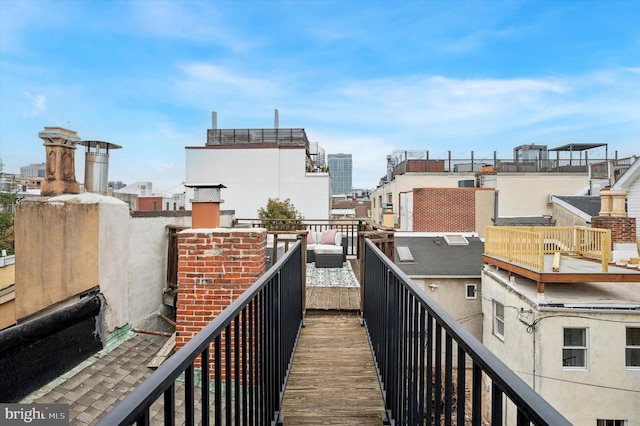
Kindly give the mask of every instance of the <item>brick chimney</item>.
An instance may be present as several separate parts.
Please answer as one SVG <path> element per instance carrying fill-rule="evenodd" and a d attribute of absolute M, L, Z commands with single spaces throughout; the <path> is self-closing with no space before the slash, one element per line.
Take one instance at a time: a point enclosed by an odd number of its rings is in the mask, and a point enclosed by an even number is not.
<path fill-rule="evenodd" d="M 189 201 L 192 203 L 192 228 L 216 228 L 220 226 L 220 205 L 223 201 L 220 197 L 220 190 L 227 187 L 221 184 L 189 184 L 185 187 L 194 188 L 194 198 Z"/>
<path fill-rule="evenodd" d="M 627 217 L 625 206 L 625 202 L 627 193 L 623 191 L 618 191 L 600 190 L 601 204 L 601 209 L 599 215 L 591 218 L 591 224 L 593 228 L 606 229 L 611 229 L 612 257 L 612 261 L 634 257 L 638 257 L 638 251 L 636 241 L 636 218 Z"/>
<path fill-rule="evenodd" d="M 244 292 L 265 273 L 267 232 L 265 228 L 243 228 L 233 229 L 208 227 L 212 220 L 210 209 L 193 209 L 192 218 L 194 224 L 205 224 L 206 228 L 193 228 L 178 232 L 178 286 L 176 324 L 176 350 L 178 350 Z"/>
<path fill-rule="evenodd" d="M 76 144 L 80 139 L 75 131 L 59 127 L 45 127 L 43 131 L 39 132 L 38 136 L 43 139 L 46 152 L 46 160 L 45 177 L 41 186 L 41 196 L 53 196 L 63 194 L 76 194 L 80 193 L 80 187 L 75 176 L 75 156 Z"/>

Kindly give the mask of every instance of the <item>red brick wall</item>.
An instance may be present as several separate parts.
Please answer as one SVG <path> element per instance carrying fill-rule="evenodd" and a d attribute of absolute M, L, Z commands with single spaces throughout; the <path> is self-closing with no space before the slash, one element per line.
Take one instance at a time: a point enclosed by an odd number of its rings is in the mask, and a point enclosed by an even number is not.
<path fill-rule="evenodd" d="M 611 229 L 611 238 L 612 244 L 617 243 L 636 243 L 636 219 L 628 217 L 602 216 L 594 216 L 591 220 L 591 225 L 593 228 L 606 229 Z"/>
<path fill-rule="evenodd" d="M 156 210 L 158 211 L 163 210 L 162 197 L 138 197 L 138 210 L 145 211 L 151 211 Z M 153 203 L 156 202 L 156 208 L 154 209 Z"/>
<path fill-rule="evenodd" d="M 413 190 L 414 197 L 413 228 L 414 232 L 475 232 L 475 188 L 417 188 Z"/>
<path fill-rule="evenodd" d="M 225 230 L 221 229 L 211 232 L 183 231 L 178 234 L 178 287 L 176 325 L 176 351 L 179 349 L 265 273 L 266 245 L 266 231 L 250 230 Z"/>

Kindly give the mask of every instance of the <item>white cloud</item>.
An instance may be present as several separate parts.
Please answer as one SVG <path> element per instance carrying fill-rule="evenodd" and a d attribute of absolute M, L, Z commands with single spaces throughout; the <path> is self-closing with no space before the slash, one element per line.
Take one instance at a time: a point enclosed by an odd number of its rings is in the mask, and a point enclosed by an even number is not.
<path fill-rule="evenodd" d="M 25 109 L 23 113 L 23 117 L 34 116 L 40 115 L 45 113 L 47 109 L 47 100 L 45 95 L 33 95 L 27 91 L 24 95 L 25 95 L 28 104 Z"/>
<path fill-rule="evenodd" d="M 183 39 L 189 41 L 206 44 L 215 44 L 235 52 L 244 51 L 256 46 L 259 42 L 244 37 L 231 25 L 236 21 L 224 15 L 222 9 L 215 2 L 185 1 L 180 2 L 179 1 L 137 1 L 132 3 L 133 16 L 136 23 L 136 28 L 157 37 Z"/>

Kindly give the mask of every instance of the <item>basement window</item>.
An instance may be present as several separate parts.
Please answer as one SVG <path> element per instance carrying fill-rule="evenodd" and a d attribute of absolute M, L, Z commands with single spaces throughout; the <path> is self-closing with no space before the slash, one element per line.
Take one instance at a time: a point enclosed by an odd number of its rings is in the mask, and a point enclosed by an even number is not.
<path fill-rule="evenodd" d="M 473 283 L 470 283 L 466 284 L 466 299 L 477 299 L 476 290 L 477 292 L 477 284 Z"/>
<path fill-rule="evenodd" d="M 615 420 L 601 419 L 597 419 L 597 426 L 627 426 L 628 424 L 627 420 Z"/>
<path fill-rule="evenodd" d="M 399 261 L 402 263 L 413 263 L 414 259 L 411 252 L 409 248 L 405 246 L 400 246 L 396 247 L 397 252 Z"/>

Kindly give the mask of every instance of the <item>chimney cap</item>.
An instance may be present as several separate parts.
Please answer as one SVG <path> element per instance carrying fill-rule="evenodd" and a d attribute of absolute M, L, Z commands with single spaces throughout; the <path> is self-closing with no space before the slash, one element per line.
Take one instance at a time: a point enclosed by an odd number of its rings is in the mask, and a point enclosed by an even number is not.
<path fill-rule="evenodd" d="M 201 189 L 210 188 L 219 188 L 217 189 L 227 188 L 226 186 L 222 184 L 204 183 L 192 183 L 186 184 L 185 182 L 184 186 L 190 188 L 203 188 Z"/>
<path fill-rule="evenodd" d="M 109 149 L 120 149 L 123 147 L 119 145 L 114 143 L 104 141 L 92 140 L 81 140 L 77 142 L 77 143 L 88 148 L 94 147 L 100 149 L 100 148 Z"/>

